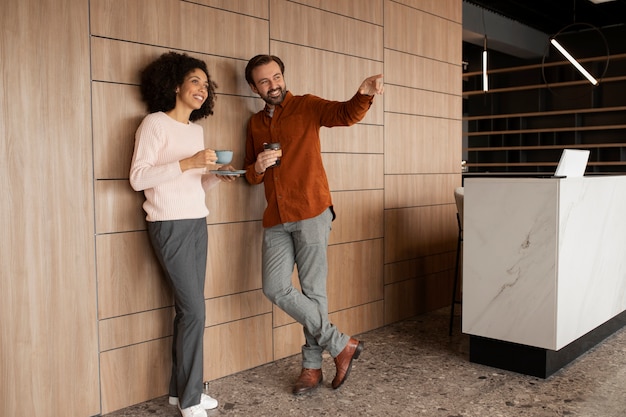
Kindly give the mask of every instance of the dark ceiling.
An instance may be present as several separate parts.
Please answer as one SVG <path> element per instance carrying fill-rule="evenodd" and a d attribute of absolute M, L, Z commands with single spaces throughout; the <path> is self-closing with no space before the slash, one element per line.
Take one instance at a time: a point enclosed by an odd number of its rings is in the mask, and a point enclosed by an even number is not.
<path fill-rule="evenodd" d="M 464 0 L 469 3 L 477 5 L 541 31 L 549 35 L 554 34 L 569 25 L 575 23 L 588 23 L 600 28 L 626 24 L 626 0 L 616 0 L 596 5 L 589 0 Z"/>

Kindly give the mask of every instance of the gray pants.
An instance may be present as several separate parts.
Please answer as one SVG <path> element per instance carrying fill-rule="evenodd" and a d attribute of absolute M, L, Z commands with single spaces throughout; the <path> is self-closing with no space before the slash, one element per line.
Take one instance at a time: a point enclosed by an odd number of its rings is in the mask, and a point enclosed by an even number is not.
<path fill-rule="evenodd" d="M 263 261 L 262 277 L 264 295 L 303 326 L 306 343 L 302 348 L 303 368 L 322 369 L 322 350 L 327 350 L 334 358 L 342 351 L 349 341 L 349 336 L 343 334 L 329 321 L 326 286 L 328 270 L 327 255 L 328 238 L 331 229 L 332 209 L 328 209 L 318 216 L 301 221 L 282 224 L 264 230 L 262 255 Z M 302 292 L 298 291 L 292 284 L 290 279 L 296 264 Z"/>
<path fill-rule="evenodd" d="M 176 312 L 173 329 L 172 360 L 172 372 L 168 395 L 178 397 L 181 409 L 199 404 L 202 391 L 203 371 L 203 341 L 205 321 L 205 308 L 204 289 L 207 259 L 207 233 L 206 218 L 157 222 L 148 222 L 148 230 L 155 253 L 173 290 Z"/>

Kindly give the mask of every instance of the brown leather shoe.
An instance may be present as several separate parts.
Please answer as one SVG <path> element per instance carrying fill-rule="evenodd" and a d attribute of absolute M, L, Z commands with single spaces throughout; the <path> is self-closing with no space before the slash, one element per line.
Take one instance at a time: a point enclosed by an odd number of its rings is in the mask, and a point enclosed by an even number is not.
<path fill-rule="evenodd" d="M 301 373 L 293 388 L 293 394 L 298 395 L 314 390 L 323 380 L 323 375 L 321 369 L 315 369 L 303 368 Z"/>
<path fill-rule="evenodd" d="M 336 375 L 332 382 L 332 388 L 335 389 L 339 388 L 345 381 L 349 375 L 352 365 L 352 360 L 358 358 L 364 347 L 364 343 L 352 338 L 350 338 L 349 342 L 339 355 L 334 360 L 337 368 Z"/>

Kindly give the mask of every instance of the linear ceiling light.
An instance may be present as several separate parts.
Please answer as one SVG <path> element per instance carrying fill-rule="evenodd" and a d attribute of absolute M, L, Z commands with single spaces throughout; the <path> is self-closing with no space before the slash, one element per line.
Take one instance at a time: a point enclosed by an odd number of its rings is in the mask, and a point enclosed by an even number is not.
<path fill-rule="evenodd" d="M 488 91 L 488 85 L 487 64 L 487 38 L 485 34 L 484 41 L 484 47 L 482 55 L 483 80 L 483 91 L 486 92 Z"/>
<path fill-rule="evenodd" d="M 562 47 L 558 41 L 554 38 L 551 38 L 550 41 L 552 44 L 572 65 L 594 85 L 598 85 L 598 81 L 586 70 L 582 66 L 577 60 L 572 57 L 566 49 Z"/>

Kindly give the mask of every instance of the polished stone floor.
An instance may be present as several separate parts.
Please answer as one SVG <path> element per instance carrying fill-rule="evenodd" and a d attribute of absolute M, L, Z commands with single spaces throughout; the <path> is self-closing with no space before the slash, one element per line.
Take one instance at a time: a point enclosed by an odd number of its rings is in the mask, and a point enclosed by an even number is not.
<path fill-rule="evenodd" d="M 208 416 L 414 416 L 437 417 L 540 417 L 563 416 L 586 417 L 626 417 L 626 327 L 620 330 L 547 379 L 536 378 L 471 363 L 468 359 L 468 337 L 460 333 L 458 317 L 452 338 L 448 336 L 448 309 L 443 309 L 359 335 L 365 343 L 365 348 L 359 359 L 354 361 L 350 377 L 340 389 L 332 390 L 330 384 L 335 372 L 332 357 L 326 356 L 323 367 L 325 379 L 321 387 L 311 393 L 296 397 L 291 394 L 291 385 L 300 372 L 299 355 L 294 356 L 210 382 L 209 394 L 220 401 L 219 407 L 208 412 Z M 177 409 L 168 405 L 166 396 L 111 413 L 107 417 L 179 416 Z"/>

